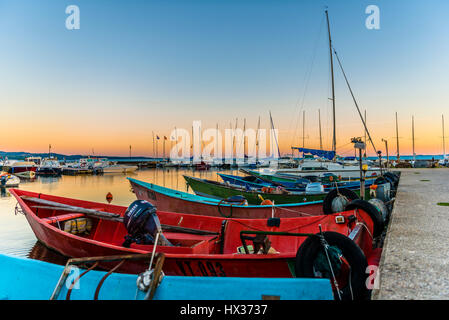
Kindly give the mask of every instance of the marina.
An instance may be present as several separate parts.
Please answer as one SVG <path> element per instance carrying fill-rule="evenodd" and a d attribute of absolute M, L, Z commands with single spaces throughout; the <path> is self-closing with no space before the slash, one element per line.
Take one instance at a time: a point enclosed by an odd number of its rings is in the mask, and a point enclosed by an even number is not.
<path fill-rule="evenodd" d="M 5 76 L 0 102 L 5 120 L 0 129 L 0 300 L 150 300 L 169 303 L 163 312 L 165 316 L 222 314 L 204 301 L 224 301 L 224 314 L 247 314 L 248 305 L 271 315 L 284 306 L 268 300 L 319 301 L 434 300 L 449 298 L 447 231 L 449 157 L 446 153 L 444 81 L 439 78 L 447 50 L 438 40 L 446 35 L 433 25 L 444 10 L 433 4 L 408 3 L 401 8 L 388 2 L 361 6 L 345 0 L 331 6 L 320 1 L 279 2 L 264 0 L 255 4 L 245 1 L 206 4 L 175 0 L 171 3 L 147 1 L 130 6 L 118 1 L 110 4 L 106 15 L 100 2 L 67 5 L 63 25 L 55 13 L 59 8 L 48 1 L 25 8 L 23 3 L 7 1 L 0 35 L 6 48 L 0 60 Z M 410 14 L 410 18 L 391 19 L 395 10 Z M 419 33 L 412 22 L 423 17 Z"/>

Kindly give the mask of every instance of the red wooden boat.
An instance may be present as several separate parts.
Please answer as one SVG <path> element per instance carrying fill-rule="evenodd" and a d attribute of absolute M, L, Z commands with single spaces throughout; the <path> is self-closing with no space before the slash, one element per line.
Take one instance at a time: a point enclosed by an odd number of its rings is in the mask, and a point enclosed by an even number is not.
<path fill-rule="evenodd" d="M 319 201 L 302 203 L 293 203 L 277 205 L 251 205 L 235 203 L 231 203 L 213 198 L 201 196 L 167 188 L 128 177 L 130 182 L 132 189 L 138 199 L 147 201 L 156 206 L 159 210 L 164 211 L 191 214 L 196 214 L 208 216 L 222 217 L 262 219 L 266 219 L 273 216 L 283 218 L 290 218 L 323 214 L 323 201 Z"/>
<path fill-rule="evenodd" d="M 379 250 L 373 248 L 373 235 L 378 235 L 370 215 L 362 209 L 357 209 L 336 214 L 297 218 L 284 218 L 277 220 L 279 226 L 270 219 L 229 219 L 177 213 L 157 212 L 166 239 L 171 242 L 172 246 L 157 245 L 156 252 L 164 252 L 166 256 L 163 272 L 168 275 L 193 276 L 262 277 L 284 278 L 289 277 L 319 277 L 316 268 L 325 274 L 328 267 L 322 269 L 315 264 L 324 253 L 319 241 L 324 241 L 334 252 L 339 252 L 332 261 L 334 276 L 345 298 L 353 296 L 358 297 L 365 292 L 366 269 L 368 262 L 378 259 Z M 68 257 L 106 256 L 123 254 L 152 252 L 154 246 L 134 243 L 129 247 L 123 247 L 124 238 L 129 233 L 124 223 L 88 215 L 91 226 L 90 233 L 74 234 L 64 231 L 67 221 L 73 222 L 75 218 L 85 217 L 85 214 L 65 209 L 58 206 L 42 206 L 38 201 L 44 201 L 69 206 L 116 214 L 123 217 L 127 208 L 119 206 L 60 197 L 25 191 L 16 189 L 9 191 L 15 196 L 23 212 L 38 240 L 48 247 Z M 245 238 L 251 234 L 260 237 L 265 245 L 269 241 L 262 254 L 252 254 Z M 148 267 L 138 261 L 129 261 L 120 267 L 119 272 L 136 273 L 142 272 Z M 257 248 L 259 243 L 256 236 L 252 247 Z M 314 235 L 320 232 L 320 226 L 322 230 L 321 237 Z M 110 268 L 110 265 L 99 265 L 104 268 Z"/>

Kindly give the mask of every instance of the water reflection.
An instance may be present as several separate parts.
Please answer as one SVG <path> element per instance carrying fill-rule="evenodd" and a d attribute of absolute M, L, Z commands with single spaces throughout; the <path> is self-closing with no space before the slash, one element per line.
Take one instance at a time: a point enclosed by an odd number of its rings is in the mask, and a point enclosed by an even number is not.
<path fill-rule="evenodd" d="M 27 257 L 32 259 L 39 260 L 52 263 L 61 265 L 65 265 L 68 259 L 68 258 L 62 255 L 55 251 L 48 248 L 40 242 L 36 241 L 34 245 L 29 252 L 28 251 Z"/>
<path fill-rule="evenodd" d="M 0 188 L 0 197 L 3 198 L 11 197 L 11 194 L 9 193 L 7 188 L 1 187 Z"/>

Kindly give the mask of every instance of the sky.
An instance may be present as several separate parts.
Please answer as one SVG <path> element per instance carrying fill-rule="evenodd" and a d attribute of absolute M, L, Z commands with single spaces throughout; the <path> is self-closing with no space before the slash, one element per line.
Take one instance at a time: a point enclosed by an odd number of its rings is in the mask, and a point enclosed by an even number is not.
<path fill-rule="evenodd" d="M 269 110 L 278 129 L 281 154 L 290 153 L 290 146 L 302 146 L 302 115 L 305 110 L 305 148 L 319 148 L 318 109 L 321 114 L 323 149 L 330 149 L 332 140 L 332 113 L 329 52 L 324 9 L 328 7 L 333 45 L 338 53 L 361 111 L 367 113 L 367 125 L 376 147 L 385 154 L 383 139 L 387 139 L 390 154 L 396 153 L 395 111 L 398 113 L 400 154 L 412 154 L 411 117 L 415 117 L 415 153 L 420 154 L 439 154 L 443 153 L 442 114 L 448 118 L 447 97 L 449 62 L 449 22 L 445 16 L 449 3 L 444 0 L 390 0 L 386 1 L 338 0 L 279 1 L 271 0 L 148 0 L 144 1 L 70 0 L 0 0 L 0 115 L 0 151 L 46 152 L 50 143 L 54 153 L 77 154 L 127 155 L 132 144 L 133 155 L 149 156 L 153 154 L 152 133 L 168 137 L 175 127 L 190 130 L 194 120 L 202 121 L 202 128 L 228 128 L 237 121 L 240 128 L 246 118 L 247 127 L 255 128 L 260 115 L 262 128 L 270 129 Z M 337 145 L 337 154 L 348 155 L 355 153 L 349 139 L 365 135 L 362 123 L 338 65 L 334 59 Z M 364 11 L 368 5 L 377 5 L 380 11 L 380 29 L 367 29 L 365 22 L 369 15 Z M 68 5 L 77 5 L 80 11 L 80 30 L 66 29 Z M 162 143 L 159 143 L 159 156 L 162 152 Z M 370 147 L 367 154 L 375 154 Z"/>

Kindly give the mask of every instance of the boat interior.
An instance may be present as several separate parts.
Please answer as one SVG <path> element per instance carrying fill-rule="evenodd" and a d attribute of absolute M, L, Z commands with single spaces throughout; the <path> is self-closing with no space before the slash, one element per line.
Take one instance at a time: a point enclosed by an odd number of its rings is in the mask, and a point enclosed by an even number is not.
<path fill-rule="evenodd" d="M 335 224 L 335 217 L 331 215 L 312 216 L 300 218 L 264 219 L 232 219 L 163 212 L 158 211 L 157 215 L 162 226 L 163 234 L 172 246 L 158 245 L 158 251 L 177 254 L 237 254 L 245 253 L 241 236 L 241 231 L 259 231 L 315 234 L 319 232 L 319 224 L 324 231 L 333 231 L 346 234 L 350 231 L 347 223 L 343 224 Z M 122 246 L 125 238 L 128 233 L 123 222 L 94 217 L 77 212 L 68 212 L 66 208 L 44 206 L 35 202 L 35 198 L 80 208 L 91 209 L 123 216 L 127 208 L 113 205 L 65 198 L 41 194 L 14 189 L 11 193 L 18 198 L 23 210 L 26 215 L 31 214 L 39 218 L 38 222 L 48 224 L 53 231 L 70 233 L 75 236 L 88 240 L 94 240 L 106 245 Z M 247 247 L 260 247 L 262 253 L 295 253 L 307 236 L 269 235 L 245 234 Z M 150 244 L 138 244 L 134 243 L 129 247 L 149 253 L 154 247 Z M 348 218 L 354 212 L 346 212 L 339 214 Z M 258 246 L 258 244 L 268 245 L 268 249 L 262 246 Z"/>

